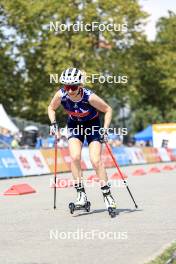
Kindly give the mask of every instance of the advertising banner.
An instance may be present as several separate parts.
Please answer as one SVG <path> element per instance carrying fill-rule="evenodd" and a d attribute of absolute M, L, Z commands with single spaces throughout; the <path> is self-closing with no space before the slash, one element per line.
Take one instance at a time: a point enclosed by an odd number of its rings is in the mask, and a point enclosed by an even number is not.
<path fill-rule="evenodd" d="M 158 148 L 159 156 L 160 154 L 161 161 L 171 161 L 171 159 L 166 149 L 164 148 Z"/>
<path fill-rule="evenodd" d="M 22 172 L 18 165 L 17 161 L 13 154 L 11 150 L 1 149 L 0 152 L 0 178 L 13 177 L 22 176 Z"/>
<path fill-rule="evenodd" d="M 174 161 L 176 161 L 176 149 L 167 149 L 167 151 L 171 160 Z"/>
<path fill-rule="evenodd" d="M 49 168 L 52 173 L 54 172 L 55 158 L 55 153 L 54 149 L 42 149 L 41 152 Z M 59 172 L 63 172 L 70 171 L 70 168 L 66 162 L 63 157 L 63 155 L 60 148 L 58 148 L 58 152 L 57 165 L 57 171 Z"/>
<path fill-rule="evenodd" d="M 144 157 L 148 163 L 160 162 L 161 160 L 161 158 L 157 148 L 147 147 L 143 147 L 142 150 Z"/>
<path fill-rule="evenodd" d="M 129 157 L 130 162 L 133 164 L 142 164 L 147 162 L 145 158 L 141 148 L 133 147 L 128 147 L 130 148 L 125 148 L 125 150 L 127 154 Z"/>
<path fill-rule="evenodd" d="M 66 164 L 70 172 L 71 168 L 71 158 L 69 153 L 69 149 L 67 148 L 62 148 L 59 150 L 61 153 L 62 157 L 64 160 L 64 161 Z"/>
<path fill-rule="evenodd" d="M 114 167 L 114 163 L 106 147 L 104 147 L 102 151 L 101 158 L 104 164 L 105 168 L 109 168 Z"/>
<path fill-rule="evenodd" d="M 163 124 L 156 124 L 152 125 L 153 133 L 153 146 L 159 148 L 163 147 L 164 148 L 176 148 L 176 123 L 168 123 Z"/>
<path fill-rule="evenodd" d="M 66 163 L 68 168 L 69 168 L 70 171 L 71 169 L 71 159 L 70 155 L 69 150 L 68 148 L 60 148 L 59 151 L 61 152 L 62 158 L 63 158 L 65 163 Z M 87 169 L 87 166 L 84 160 L 82 158 L 81 163 L 81 167 L 83 170 Z"/>
<path fill-rule="evenodd" d="M 47 165 L 42 155 L 39 150 L 14 150 L 12 151 L 15 157 L 22 172 L 23 176 L 28 175 L 39 175 L 46 174 L 50 173 L 49 167 Z"/>
<path fill-rule="evenodd" d="M 39 175 L 53 173 L 54 171 L 54 166 L 55 158 L 54 149 L 30 150 L 32 149 L 24 150 L 14 150 L 4 149 L 0 151 L 0 178 L 25 176 L 32 175 Z M 133 147 L 113 147 L 112 151 L 119 165 L 138 164 L 159 162 L 176 161 L 176 149 L 160 148 L 145 147 L 141 148 Z M 71 171 L 70 165 L 71 161 L 68 148 L 58 148 L 57 171 L 60 172 L 67 172 Z M 83 170 L 89 169 L 93 169 L 92 166 L 89 155 L 89 150 L 87 147 L 83 147 L 82 152 L 82 157 L 81 166 Z M 105 146 L 104 146 L 102 151 L 101 158 L 106 168 L 114 167 L 113 161 Z"/>
<path fill-rule="evenodd" d="M 112 150 L 116 160 L 117 160 L 118 164 L 121 165 L 126 165 L 130 164 L 130 160 L 129 156 L 124 147 L 113 147 Z"/>

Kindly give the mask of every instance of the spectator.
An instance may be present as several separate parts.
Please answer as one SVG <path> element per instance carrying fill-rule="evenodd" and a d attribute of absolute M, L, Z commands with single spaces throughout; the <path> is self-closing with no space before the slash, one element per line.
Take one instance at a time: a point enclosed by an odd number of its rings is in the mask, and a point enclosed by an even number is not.
<path fill-rule="evenodd" d="M 19 148 L 19 144 L 17 139 L 14 137 L 11 142 L 11 146 L 14 150 L 15 149 Z"/>
<path fill-rule="evenodd" d="M 43 147 L 43 137 L 42 133 L 38 135 L 36 139 L 36 141 L 35 148 L 39 149 Z"/>

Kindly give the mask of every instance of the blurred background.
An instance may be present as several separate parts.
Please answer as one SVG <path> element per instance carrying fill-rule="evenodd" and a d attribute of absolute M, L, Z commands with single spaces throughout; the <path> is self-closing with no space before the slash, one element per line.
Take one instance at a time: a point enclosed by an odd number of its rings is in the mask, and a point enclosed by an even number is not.
<path fill-rule="evenodd" d="M 128 0 L 124 1 L 120 0 L 61 0 L 0 0 L 0 6 L 0 117 L 0 146 L 17 148 L 22 146 L 39 148 L 53 146 L 52 138 L 48 137 L 48 128 L 49 122 L 47 112 L 47 107 L 52 97 L 59 87 L 59 83 L 50 82 L 50 75 L 55 73 L 59 76 L 64 69 L 73 66 L 84 70 L 88 76 L 97 72 L 103 75 L 128 76 L 128 83 L 91 83 L 87 85 L 108 102 L 114 110 L 112 123 L 112 127 L 128 127 L 128 137 L 121 139 L 112 137 L 110 142 L 116 146 L 122 143 L 130 146 L 135 144 L 152 146 L 152 124 L 172 123 L 176 122 L 176 7 L 175 1 Z M 102 23 L 127 24 L 127 31 L 84 31 L 74 32 L 74 30 L 59 32 L 50 29 L 50 23 L 57 21 L 62 24 L 91 23 L 95 21 Z M 64 127 L 66 118 L 61 107 L 58 111 L 57 116 L 60 126 Z M 147 137 L 137 137 L 140 130 L 145 132 L 147 127 Z M 66 145 L 66 140 L 63 136 L 62 146 Z M 167 137 L 162 144 L 167 147 Z"/>

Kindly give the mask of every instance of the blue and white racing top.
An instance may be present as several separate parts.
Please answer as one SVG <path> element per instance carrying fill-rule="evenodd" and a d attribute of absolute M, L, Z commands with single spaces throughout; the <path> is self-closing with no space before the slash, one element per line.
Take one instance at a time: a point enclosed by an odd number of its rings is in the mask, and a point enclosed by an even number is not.
<path fill-rule="evenodd" d="M 82 88 L 82 96 L 80 100 L 78 101 L 72 101 L 69 96 L 67 92 L 64 88 L 61 88 L 60 93 L 61 91 L 61 103 L 68 114 L 72 120 L 77 121 L 87 121 L 92 119 L 98 116 L 98 114 L 97 109 L 90 105 L 89 100 L 90 95 L 94 93 L 90 90 L 86 88 Z"/>

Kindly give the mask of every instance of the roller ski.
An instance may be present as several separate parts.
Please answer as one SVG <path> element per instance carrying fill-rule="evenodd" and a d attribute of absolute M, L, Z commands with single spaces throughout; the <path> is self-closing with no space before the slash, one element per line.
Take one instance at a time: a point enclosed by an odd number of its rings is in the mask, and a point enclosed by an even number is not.
<path fill-rule="evenodd" d="M 85 210 L 86 212 L 90 212 L 90 208 L 91 204 L 87 199 L 87 198 L 84 187 L 80 185 L 75 185 L 75 187 L 77 191 L 77 199 L 75 203 L 71 202 L 70 204 L 69 202 L 69 209 L 71 214 L 73 214 L 75 210 Z"/>
<path fill-rule="evenodd" d="M 107 185 L 101 188 L 103 195 L 104 201 L 109 214 L 112 217 L 110 218 L 114 218 L 117 214 L 117 209 L 115 201 L 111 194 L 110 189 L 111 188 Z"/>

